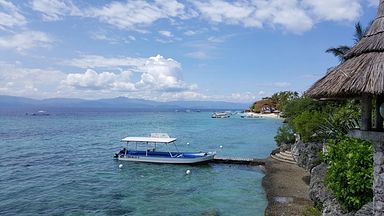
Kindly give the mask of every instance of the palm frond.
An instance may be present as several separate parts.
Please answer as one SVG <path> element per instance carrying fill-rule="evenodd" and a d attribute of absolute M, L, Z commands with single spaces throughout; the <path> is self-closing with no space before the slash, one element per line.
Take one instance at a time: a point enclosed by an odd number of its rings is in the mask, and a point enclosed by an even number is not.
<path fill-rule="evenodd" d="M 340 59 L 340 61 L 344 61 L 344 56 L 351 48 L 348 46 L 342 45 L 344 46 L 334 47 L 330 48 L 326 50 L 327 53 L 331 53 L 332 54 Z"/>

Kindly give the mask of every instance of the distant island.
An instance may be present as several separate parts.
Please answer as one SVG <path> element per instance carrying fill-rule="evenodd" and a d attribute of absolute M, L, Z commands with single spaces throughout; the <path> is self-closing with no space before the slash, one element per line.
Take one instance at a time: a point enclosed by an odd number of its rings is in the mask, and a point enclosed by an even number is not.
<path fill-rule="evenodd" d="M 65 108 L 80 109 L 91 109 L 136 110 L 179 110 L 177 111 L 188 110 L 245 110 L 250 104 L 218 101 L 175 101 L 163 102 L 148 100 L 138 99 L 123 97 L 110 98 L 104 99 L 90 100 L 74 98 L 59 98 L 41 99 L 41 100 L 22 97 L 0 95 L 0 110 L 29 109 L 41 110 L 42 109 L 46 110 L 51 109 Z"/>

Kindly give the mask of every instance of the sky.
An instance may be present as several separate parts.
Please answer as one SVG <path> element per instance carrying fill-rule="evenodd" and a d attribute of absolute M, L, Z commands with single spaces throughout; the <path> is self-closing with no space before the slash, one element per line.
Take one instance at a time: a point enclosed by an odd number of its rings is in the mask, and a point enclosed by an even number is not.
<path fill-rule="evenodd" d="M 100 1 L 84 0 L 0 0 L 0 95 L 7 95 L 27 97 L 39 99 L 48 98 L 81 98 L 88 99 L 111 98 L 119 96 L 160 101 L 187 100 L 207 100 L 237 102 L 251 102 L 279 91 L 297 91 L 302 93 L 326 73 L 328 69 L 338 64 L 338 59 L 324 50 L 341 45 L 353 45 L 354 24 L 359 21 L 365 26 L 374 18 L 379 0 L 233 0 L 229 1 L 213 0 L 158 0 L 148 1 L 140 0 Z"/>

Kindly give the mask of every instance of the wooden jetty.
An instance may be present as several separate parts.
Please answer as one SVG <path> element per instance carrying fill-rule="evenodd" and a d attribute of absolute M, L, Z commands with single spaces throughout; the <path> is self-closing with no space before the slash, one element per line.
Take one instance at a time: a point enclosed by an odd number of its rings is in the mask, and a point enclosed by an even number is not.
<path fill-rule="evenodd" d="M 212 163 L 216 163 L 233 164 L 251 165 L 254 166 L 265 165 L 265 159 L 248 158 L 234 157 L 225 157 L 215 156 L 213 161 L 212 162 Z"/>

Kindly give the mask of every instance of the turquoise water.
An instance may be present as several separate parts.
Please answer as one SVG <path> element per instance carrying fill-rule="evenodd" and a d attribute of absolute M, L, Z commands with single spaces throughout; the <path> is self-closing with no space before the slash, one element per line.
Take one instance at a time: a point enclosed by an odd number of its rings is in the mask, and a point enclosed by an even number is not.
<path fill-rule="evenodd" d="M 206 214 L 227 215 L 262 215 L 267 204 L 265 192 L 261 186 L 262 173 L 257 167 L 212 164 L 196 166 L 135 163 L 115 161 L 112 156 L 123 145 L 118 141 L 125 136 L 145 136 L 152 132 L 165 132 L 177 138 L 179 149 L 187 150 L 217 151 L 220 156 L 236 156 L 265 158 L 275 146 L 273 137 L 282 121 L 269 119 L 242 119 L 238 118 L 220 119 L 212 119 L 209 112 L 191 113 L 157 112 L 112 112 L 70 113 L 62 112 L 47 116 L 35 116 L 0 114 L 0 215 L 34 215 L 38 214 L 49 215 L 202 215 Z M 192 170 L 190 175 L 184 174 L 187 169 Z M 118 168 L 118 164 L 123 164 L 122 169 Z"/>

